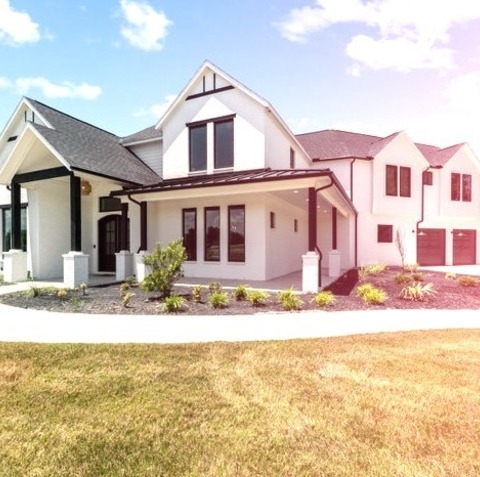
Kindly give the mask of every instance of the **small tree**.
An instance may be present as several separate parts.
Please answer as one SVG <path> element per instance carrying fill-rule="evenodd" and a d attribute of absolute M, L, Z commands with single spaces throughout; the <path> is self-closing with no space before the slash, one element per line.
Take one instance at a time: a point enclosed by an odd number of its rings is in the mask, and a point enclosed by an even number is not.
<path fill-rule="evenodd" d="M 159 292 L 162 298 L 170 297 L 174 283 L 181 275 L 182 268 L 183 264 L 187 258 L 187 254 L 182 239 L 171 241 L 164 249 L 158 242 L 151 253 L 144 255 L 143 262 L 150 270 L 141 285 L 144 290 Z"/>
<path fill-rule="evenodd" d="M 405 252 L 404 241 L 405 235 L 401 230 L 400 228 L 397 228 L 395 236 L 395 243 L 401 257 L 401 264 L 403 268 L 405 264 Z"/>

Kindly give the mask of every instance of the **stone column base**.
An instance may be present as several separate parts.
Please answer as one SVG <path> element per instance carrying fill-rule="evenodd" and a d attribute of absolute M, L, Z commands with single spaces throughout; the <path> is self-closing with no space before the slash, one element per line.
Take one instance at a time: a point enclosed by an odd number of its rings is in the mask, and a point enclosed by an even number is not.
<path fill-rule="evenodd" d="M 116 281 L 124 281 L 127 277 L 131 277 L 134 273 L 134 269 L 133 256 L 134 254 L 128 251 L 121 251 L 116 254 Z"/>
<path fill-rule="evenodd" d="M 76 252 L 72 251 L 62 255 L 64 262 L 64 283 L 65 287 L 73 289 L 79 287 L 80 284 L 84 283 L 88 284 L 89 275 L 88 266 L 88 262 L 89 256 L 81 252 Z"/>
<path fill-rule="evenodd" d="M 140 251 L 139 253 L 135 254 L 135 273 L 138 284 L 139 283 L 143 282 L 147 273 L 147 268 L 145 264 L 143 262 L 143 257 L 146 253 L 146 251 Z"/>
<path fill-rule="evenodd" d="M 3 274 L 4 281 L 8 283 L 15 283 L 17 282 L 26 281 L 28 277 L 27 264 L 27 252 L 20 250 L 15 249 L 11 249 L 10 251 L 4 253 Z"/>
<path fill-rule="evenodd" d="M 315 252 L 310 251 L 306 254 L 302 256 L 302 291 L 306 293 L 309 292 L 314 293 L 318 292 L 319 286 L 319 255 Z"/>
<path fill-rule="evenodd" d="M 328 265 L 329 269 L 329 277 L 336 278 L 340 276 L 341 272 L 341 254 L 342 253 L 337 250 L 333 250 L 329 252 L 329 261 Z"/>

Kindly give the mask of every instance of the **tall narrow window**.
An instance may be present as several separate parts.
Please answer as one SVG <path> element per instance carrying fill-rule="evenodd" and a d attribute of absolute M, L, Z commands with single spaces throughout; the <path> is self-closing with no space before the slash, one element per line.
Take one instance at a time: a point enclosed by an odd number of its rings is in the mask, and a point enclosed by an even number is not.
<path fill-rule="evenodd" d="M 216 169 L 233 167 L 234 163 L 234 136 L 233 119 L 222 121 L 214 122 L 214 140 L 215 144 L 214 157 L 214 166 Z"/>
<path fill-rule="evenodd" d="M 229 206 L 228 210 L 229 220 L 229 230 L 228 253 L 228 260 L 231 262 L 245 262 L 245 205 L 238 205 L 236 206 Z"/>
<path fill-rule="evenodd" d="M 386 165 L 386 195 L 393 196 L 397 196 L 398 192 L 397 185 L 397 168 L 396 166 Z"/>
<path fill-rule="evenodd" d="M 220 261 L 220 207 L 207 207 L 205 210 L 205 228 L 204 230 L 205 236 L 204 240 L 205 244 L 204 257 L 205 261 Z"/>
<path fill-rule="evenodd" d="M 461 174 L 457 173 L 452 173 L 451 176 L 451 200 L 454 201 L 460 201 L 461 195 Z"/>
<path fill-rule="evenodd" d="M 462 201 L 467 202 L 471 202 L 472 198 L 471 196 L 472 190 L 472 176 L 468 174 L 463 174 L 462 177 Z"/>
<path fill-rule="evenodd" d="M 11 249 L 11 208 L 1 208 L 2 214 L 2 247 L 4 252 Z M 26 252 L 27 249 L 27 210 L 25 206 L 21 206 L 21 249 Z"/>
<path fill-rule="evenodd" d="M 203 171 L 207 169 L 207 127 L 206 123 L 201 125 L 191 126 L 189 129 L 189 160 L 190 172 Z"/>
<path fill-rule="evenodd" d="M 197 212 L 196 208 L 190 208 L 188 209 L 182 209 L 182 223 L 183 243 L 186 250 L 187 256 L 187 260 L 192 261 L 197 261 Z"/>
<path fill-rule="evenodd" d="M 294 169 L 295 167 L 295 150 L 292 148 L 290 148 L 290 169 Z"/>
<path fill-rule="evenodd" d="M 411 169 L 408 167 L 400 167 L 400 196 L 403 197 L 410 197 L 411 195 Z"/>

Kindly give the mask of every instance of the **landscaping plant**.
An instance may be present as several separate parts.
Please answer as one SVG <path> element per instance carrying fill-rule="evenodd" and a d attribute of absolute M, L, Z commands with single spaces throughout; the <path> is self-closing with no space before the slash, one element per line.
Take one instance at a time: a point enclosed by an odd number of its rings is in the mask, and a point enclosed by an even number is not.
<path fill-rule="evenodd" d="M 150 272 L 146 276 L 141 286 L 144 290 L 151 292 L 158 292 L 163 299 L 171 295 L 174 283 L 181 276 L 183 263 L 186 261 L 187 255 L 182 239 L 171 241 L 164 249 L 158 242 L 153 251 L 143 256 L 143 263 L 149 268 Z"/>
<path fill-rule="evenodd" d="M 285 311 L 300 310 L 302 307 L 303 303 L 301 299 L 294 292 L 292 288 L 285 290 L 278 293 L 278 298 L 283 307 Z"/>
<path fill-rule="evenodd" d="M 165 299 L 161 306 L 161 311 L 169 313 L 177 313 L 181 311 L 185 308 L 185 300 L 182 296 L 178 295 L 171 295 Z"/>
<path fill-rule="evenodd" d="M 377 305 L 378 304 L 382 304 L 388 299 L 388 295 L 385 291 L 370 284 L 366 283 L 357 287 L 357 294 L 365 303 Z"/>
<path fill-rule="evenodd" d="M 198 284 L 196 286 L 195 284 L 192 290 L 192 299 L 194 303 L 200 303 L 201 301 L 201 296 L 202 286 Z"/>
<path fill-rule="evenodd" d="M 433 287 L 432 283 L 424 284 L 417 282 L 414 283 L 406 286 L 402 289 L 400 294 L 403 299 L 414 301 L 423 301 L 429 296 L 436 294 L 436 292 Z"/>
<path fill-rule="evenodd" d="M 457 281 L 461 286 L 466 287 L 473 287 L 478 285 L 479 283 L 479 279 L 475 277 L 471 276 L 460 276 Z"/>
<path fill-rule="evenodd" d="M 238 285 L 237 285 L 233 292 L 233 294 L 235 301 L 246 301 L 248 297 L 249 289 L 249 285 L 240 284 Z"/>
<path fill-rule="evenodd" d="M 218 282 L 210 282 L 208 286 L 210 293 L 220 292 L 222 289 L 222 287 L 220 283 Z"/>
<path fill-rule="evenodd" d="M 268 293 L 264 291 L 258 290 L 251 290 L 248 294 L 248 301 L 255 307 L 265 305 L 266 301 L 268 297 Z"/>
<path fill-rule="evenodd" d="M 229 298 L 228 300 L 228 295 L 226 292 L 216 291 L 209 295 L 209 302 L 212 306 L 213 308 L 218 309 L 225 308 L 228 306 Z"/>
<path fill-rule="evenodd" d="M 336 299 L 335 296 L 331 291 L 327 290 L 323 290 L 323 291 L 318 292 L 313 299 L 317 306 L 321 308 L 325 308 L 334 303 Z"/>

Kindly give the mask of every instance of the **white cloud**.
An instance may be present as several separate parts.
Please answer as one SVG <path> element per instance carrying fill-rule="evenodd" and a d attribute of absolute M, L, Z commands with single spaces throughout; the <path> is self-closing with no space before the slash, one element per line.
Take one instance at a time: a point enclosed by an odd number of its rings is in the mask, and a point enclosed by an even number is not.
<path fill-rule="evenodd" d="M 374 0 L 369 1 L 357 0 L 315 0 L 314 5 L 308 5 L 302 8 L 292 9 L 286 19 L 277 25 L 284 37 L 292 41 L 299 42 L 306 41 L 309 35 L 337 24 L 360 24 L 367 33 L 354 33 L 346 48 L 346 54 L 356 62 L 351 70 L 352 74 L 359 74 L 362 68 L 383 69 L 394 69 L 400 71 L 407 71 L 426 68 L 447 69 L 453 66 L 453 51 L 447 47 L 451 28 L 458 24 L 480 19 L 480 3 L 469 0 L 444 1 L 432 0 Z"/>
<path fill-rule="evenodd" d="M 0 77 L 0 88 L 10 88 L 12 85 L 10 80 L 4 77 Z"/>
<path fill-rule="evenodd" d="M 164 114 L 168 108 L 173 102 L 176 98 L 176 95 L 166 95 L 162 103 L 158 103 L 146 108 L 141 109 L 137 111 L 134 115 L 137 117 L 143 117 L 148 116 L 158 121 Z"/>
<path fill-rule="evenodd" d="M 121 0 L 120 3 L 124 18 L 127 24 L 121 27 L 121 34 L 128 40 L 131 45 L 147 51 L 160 51 L 163 47 L 163 42 L 167 35 L 168 28 L 172 23 L 166 16 L 163 11 L 156 11 L 149 3 L 140 1 L 128 0 Z"/>
<path fill-rule="evenodd" d="M 98 86 L 90 85 L 86 83 L 77 84 L 70 82 L 54 83 L 43 77 L 19 78 L 10 84 L 18 94 L 26 95 L 33 89 L 39 89 L 44 97 L 51 99 L 54 98 L 77 98 L 89 100 L 95 99 L 102 93 L 102 89 Z"/>
<path fill-rule="evenodd" d="M 39 41 L 41 36 L 39 32 L 39 25 L 32 20 L 28 13 L 16 11 L 10 4 L 10 0 L 0 0 L 0 43 L 4 43 L 15 46 L 18 46 L 25 43 L 33 43 Z"/>

